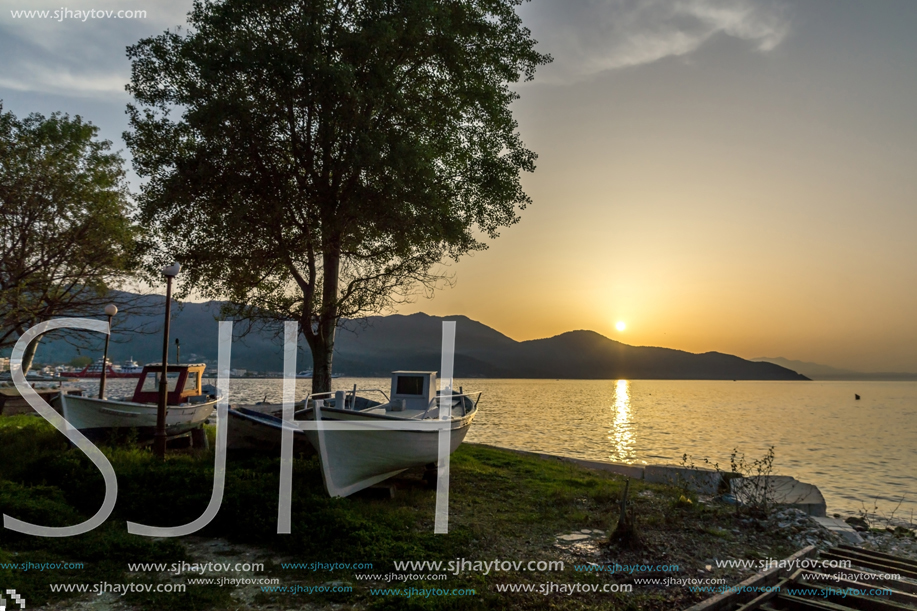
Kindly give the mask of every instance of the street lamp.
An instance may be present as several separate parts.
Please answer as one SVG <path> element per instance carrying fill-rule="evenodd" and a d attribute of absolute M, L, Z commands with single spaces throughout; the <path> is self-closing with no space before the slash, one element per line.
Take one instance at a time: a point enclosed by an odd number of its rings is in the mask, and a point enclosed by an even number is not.
<path fill-rule="evenodd" d="M 156 429 L 154 437 L 154 455 L 164 459 L 166 446 L 166 435 L 165 431 L 168 389 L 167 384 L 169 336 L 170 328 L 172 280 L 180 271 L 181 267 L 180 263 L 175 262 L 171 265 L 163 268 L 162 272 L 167 281 L 167 288 L 163 345 L 162 368 L 160 379 Z"/>
<path fill-rule="evenodd" d="M 118 308 L 113 304 L 109 304 L 103 309 L 108 318 L 109 334 L 106 335 L 100 383 L 99 394 L 99 399 L 104 399 L 107 371 L 108 358 L 107 358 L 110 340 L 111 324 L 113 316 L 117 314 Z"/>

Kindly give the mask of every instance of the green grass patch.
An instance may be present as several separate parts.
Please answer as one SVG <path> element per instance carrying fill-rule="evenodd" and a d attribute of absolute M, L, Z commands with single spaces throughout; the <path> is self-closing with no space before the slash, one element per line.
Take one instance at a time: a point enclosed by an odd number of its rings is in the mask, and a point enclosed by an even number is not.
<path fill-rule="evenodd" d="M 370 609 L 579 609 L 665 609 L 670 604 L 656 592 L 546 598 L 539 594 L 497 594 L 494 587 L 497 583 L 596 582 L 598 575 L 572 571 L 573 560 L 555 547 L 555 536 L 585 529 L 614 530 L 624 481 L 621 477 L 583 469 L 569 464 L 466 443 L 454 454 L 451 462 L 449 535 L 433 535 L 435 493 L 421 488 L 399 490 L 394 499 L 358 495 L 340 500 L 327 497 L 317 458 L 296 458 L 293 469 L 292 534 L 276 535 L 280 460 L 277 456 L 229 456 L 224 497 L 218 516 L 197 536 L 225 539 L 240 547 L 253 546 L 272 559 L 261 576 L 279 577 L 283 584 L 317 585 L 344 581 L 353 587 L 351 594 L 287 595 L 259 592 L 258 586 L 248 586 L 248 604 L 232 598 L 232 587 L 189 585 L 186 594 L 132 593 L 122 599 L 138 609 L 171 611 L 244 608 L 246 604 L 327 608 L 354 604 Z M 188 577 L 126 572 L 128 563 L 194 561 L 188 540 L 138 537 L 126 533 L 126 521 L 159 526 L 182 525 L 198 518 L 209 503 L 213 481 L 213 451 L 173 453 L 163 462 L 141 447 L 103 447 L 118 476 L 119 492 L 115 511 L 103 526 L 81 537 L 53 539 L 23 536 L 8 530 L 0 530 L 0 562 L 80 562 L 82 570 L 2 571 L 0 583 L 19 592 L 35 607 L 67 596 L 50 592 L 51 583 L 177 583 Z M 41 525 L 60 526 L 77 524 L 97 512 L 105 492 L 100 472 L 80 451 L 70 448 L 62 436 L 39 417 L 0 418 L 0 508 L 4 514 Z M 656 550 L 665 550 L 674 533 L 686 541 L 712 541 L 711 545 L 733 545 L 728 512 L 672 507 L 678 489 L 631 480 L 630 501 L 642 526 L 655 536 Z M 353 571 L 286 570 L 280 562 L 372 563 L 375 575 L 394 572 L 394 561 L 507 560 L 556 560 L 563 557 L 569 566 L 562 574 L 531 572 L 460 573 L 442 581 L 371 583 L 355 579 Z M 436 597 L 374 596 L 369 588 L 474 588 L 476 596 Z M 213 556 L 233 560 L 233 550 L 222 550 Z M 708 546 L 699 552 L 705 557 L 719 553 Z"/>

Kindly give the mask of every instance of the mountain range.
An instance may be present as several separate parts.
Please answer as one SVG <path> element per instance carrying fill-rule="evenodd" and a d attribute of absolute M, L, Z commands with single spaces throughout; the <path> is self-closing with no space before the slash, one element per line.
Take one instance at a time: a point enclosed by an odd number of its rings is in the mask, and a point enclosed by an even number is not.
<path fill-rule="evenodd" d="M 787 367 L 770 362 L 756 362 L 717 352 L 697 354 L 667 348 L 630 346 L 587 330 L 572 331 L 544 339 L 517 341 L 481 323 L 462 316 L 438 317 L 420 313 L 409 315 L 374 316 L 356 321 L 344 321 L 337 335 L 334 362 L 334 371 L 356 376 L 386 376 L 394 369 L 417 370 L 440 370 L 442 321 L 451 319 L 456 325 L 455 377 L 594 379 L 678 379 L 805 380 L 809 378 Z M 187 302 L 173 308 L 170 338 L 170 362 L 176 359 L 174 339 L 180 339 L 182 362 L 216 362 L 219 302 Z M 278 372 L 282 370 L 282 343 L 277 333 L 261 330 L 235 340 L 232 347 L 232 368 Z M 115 324 L 108 356 L 116 363 L 132 357 L 141 363 L 161 361 L 162 339 L 160 331 L 144 334 L 120 332 Z M 80 353 L 95 357 L 101 356 L 101 341 L 88 349 L 78 349 L 63 341 L 49 338 L 40 344 L 35 362 L 67 362 Z M 311 367 L 311 355 L 301 337 L 297 370 Z M 163 312 L 164 296 L 144 297 L 153 311 Z M 158 324 L 154 317 L 137 316 L 148 328 L 155 329 Z"/>
<path fill-rule="evenodd" d="M 833 367 L 816 363 L 789 359 L 782 357 L 758 357 L 750 360 L 758 362 L 770 362 L 800 373 L 813 380 L 822 381 L 917 381 L 917 373 L 895 372 L 861 372 Z"/>

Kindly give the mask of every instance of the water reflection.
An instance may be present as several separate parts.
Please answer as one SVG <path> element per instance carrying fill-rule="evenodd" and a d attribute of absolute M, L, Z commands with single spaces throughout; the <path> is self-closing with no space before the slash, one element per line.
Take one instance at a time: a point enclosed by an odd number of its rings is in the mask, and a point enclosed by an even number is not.
<path fill-rule="evenodd" d="M 612 445 L 612 461 L 631 462 L 637 458 L 634 447 L 634 435 L 631 429 L 632 422 L 631 415 L 631 404 L 629 384 L 629 380 L 618 380 L 615 385 L 613 410 L 614 414 L 611 433 L 608 437 Z"/>

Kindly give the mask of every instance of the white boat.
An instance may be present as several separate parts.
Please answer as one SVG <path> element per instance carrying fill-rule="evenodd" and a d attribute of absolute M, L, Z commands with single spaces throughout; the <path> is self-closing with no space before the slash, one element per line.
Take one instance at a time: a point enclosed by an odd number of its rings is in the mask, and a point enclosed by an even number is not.
<path fill-rule="evenodd" d="M 143 367 L 141 366 L 131 357 L 122 364 L 119 369 L 119 372 L 123 374 L 139 374 L 143 372 Z"/>
<path fill-rule="evenodd" d="M 439 418 L 439 395 L 436 391 L 436 372 L 419 372 L 397 371 L 392 373 L 391 396 L 383 403 L 356 396 L 356 387 L 352 393 L 336 392 L 333 399 L 329 393 L 312 397 L 312 406 L 299 411 L 298 419 L 326 422 L 345 422 L 379 424 L 391 428 L 352 430 L 307 430 L 306 435 L 319 454 L 326 491 L 333 497 L 344 497 L 396 475 L 407 469 L 436 463 L 439 455 L 439 427 L 446 423 L 450 435 L 449 453 L 454 452 L 464 439 L 477 412 L 477 404 L 481 393 L 464 394 L 461 390 L 452 395 L 451 419 L 444 423 Z"/>
<path fill-rule="evenodd" d="M 91 439 L 103 437 L 115 429 L 136 429 L 139 439 L 151 438 L 155 431 L 158 407 L 159 383 L 162 366 L 153 364 L 144 367 L 133 396 L 116 400 L 67 395 L 61 395 L 59 400 L 63 415 L 70 424 Z M 169 365 L 167 375 L 166 436 L 173 436 L 187 432 L 201 425 L 212 413 L 218 400 L 217 396 L 202 394 L 201 378 L 205 368 L 203 364 L 187 365 Z"/>

